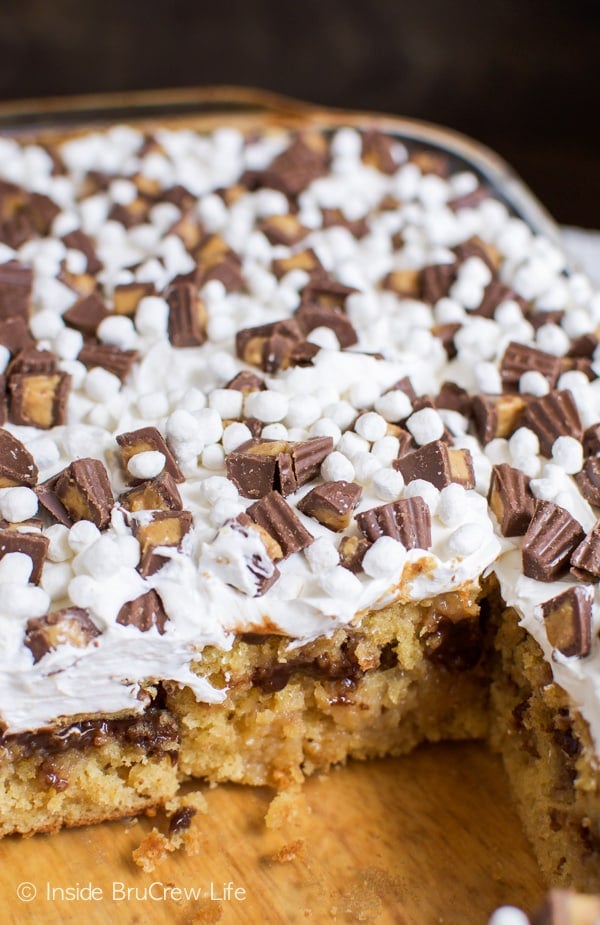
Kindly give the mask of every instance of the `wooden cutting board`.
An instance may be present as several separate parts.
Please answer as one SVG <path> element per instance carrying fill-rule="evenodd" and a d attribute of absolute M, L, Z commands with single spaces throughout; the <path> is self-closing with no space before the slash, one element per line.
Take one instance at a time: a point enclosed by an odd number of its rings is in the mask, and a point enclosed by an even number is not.
<path fill-rule="evenodd" d="M 132 863 L 131 852 L 154 827 L 165 830 L 164 818 L 131 820 L 28 839 L 8 838 L 0 843 L 0 920 L 4 923 L 98 925 L 206 925 L 322 923 L 369 923 L 373 925 L 485 925 L 493 908 L 509 902 L 530 910 L 538 903 L 545 887 L 509 796 L 507 781 L 499 761 L 477 743 L 425 746 L 407 758 L 358 763 L 307 781 L 298 820 L 289 820 L 278 830 L 268 830 L 263 820 L 272 796 L 267 790 L 227 786 L 203 789 L 209 813 L 196 815 L 192 823 L 200 852 L 190 857 L 183 849 L 171 854 L 149 874 Z"/>

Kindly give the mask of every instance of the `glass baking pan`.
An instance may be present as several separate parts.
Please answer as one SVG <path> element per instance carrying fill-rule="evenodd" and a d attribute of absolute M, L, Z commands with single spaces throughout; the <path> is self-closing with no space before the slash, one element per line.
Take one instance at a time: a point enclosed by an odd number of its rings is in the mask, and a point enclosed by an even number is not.
<path fill-rule="evenodd" d="M 489 186 L 492 193 L 537 233 L 544 234 L 562 248 L 559 229 L 547 211 L 507 163 L 492 150 L 470 138 L 447 128 L 418 120 L 375 113 L 324 108 L 265 91 L 232 86 L 211 87 L 116 93 L 18 101 L 0 104 L 0 134 L 26 138 L 62 137 L 93 128 L 118 123 L 127 123 L 150 129 L 157 126 L 184 127 L 207 131 L 224 126 L 235 126 L 244 131 L 263 130 L 267 127 L 291 129 L 310 126 L 326 131 L 348 125 L 361 129 L 377 129 L 396 135 L 401 139 L 430 146 L 449 156 L 457 168 L 472 170 Z"/>

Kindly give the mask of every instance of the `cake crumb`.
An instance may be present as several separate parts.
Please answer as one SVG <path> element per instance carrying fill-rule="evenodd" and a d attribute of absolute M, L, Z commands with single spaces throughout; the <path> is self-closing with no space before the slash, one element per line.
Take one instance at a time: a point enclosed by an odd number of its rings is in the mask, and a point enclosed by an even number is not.
<path fill-rule="evenodd" d="M 165 809 L 169 816 L 185 806 L 193 807 L 198 812 L 205 814 L 208 812 L 208 804 L 205 797 L 200 790 L 187 793 L 184 795 L 176 795 L 171 799 L 165 803 Z"/>
<path fill-rule="evenodd" d="M 304 846 L 304 838 L 299 838 L 284 845 L 272 855 L 271 859 L 276 862 L 283 863 L 292 861 L 302 854 Z"/>
<path fill-rule="evenodd" d="M 189 925 L 214 925 L 222 919 L 222 904 L 209 900 L 201 900 L 198 904 L 189 922 Z"/>
<path fill-rule="evenodd" d="M 271 802 L 265 816 L 265 824 L 268 829 L 275 830 L 280 828 L 287 824 L 296 822 L 304 815 L 310 812 L 310 809 L 306 803 L 304 796 L 299 792 L 295 790 L 287 790 L 278 792 Z"/>
<path fill-rule="evenodd" d="M 151 832 L 143 839 L 138 848 L 134 849 L 132 853 L 132 858 L 135 864 L 140 867 L 147 873 L 152 873 L 157 865 L 165 859 L 168 853 L 174 850 L 171 840 L 166 837 L 154 827 Z"/>

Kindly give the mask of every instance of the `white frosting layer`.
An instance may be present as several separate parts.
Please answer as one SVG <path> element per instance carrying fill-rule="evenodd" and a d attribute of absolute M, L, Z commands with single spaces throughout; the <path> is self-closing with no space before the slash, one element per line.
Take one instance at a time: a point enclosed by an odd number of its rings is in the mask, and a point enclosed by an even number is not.
<path fill-rule="evenodd" d="M 312 232 L 295 248 L 271 244 L 255 224 L 264 217 L 287 212 L 287 199 L 272 189 L 245 194 L 228 207 L 212 190 L 235 182 L 245 169 L 262 169 L 287 144 L 284 137 L 264 138 L 245 146 L 239 133 L 224 130 L 206 139 L 191 132 L 159 132 L 164 151 L 139 154 L 142 138 L 135 130 L 120 128 L 65 144 L 62 150 L 69 174 L 55 176 L 43 150 L 0 140 L 0 177 L 52 196 L 61 207 L 51 237 L 0 250 L 0 261 L 18 259 L 34 268 L 34 310 L 31 326 L 37 339 L 61 358 L 61 367 L 74 377 L 67 424 L 48 431 L 6 425 L 33 453 L 43 482 L 76 458 L 90 455 L 106 463 L 115 497 L 128 483 L 114 436 L 151 424 L 165 436 L 187 479 L 179 491 L 194 521 L 181 550 L 161 549 L 170 561 L 146 580 L 138 574 L 139 545 L 118 509 L 103 536 L 89 523 L 47 530 L 52 542 L 39 589 L 28 583 L 29 569 L 0 566 L 0 714 L 10 733 L 37 728 L 63 717 L 144 709 L 144 689 L 163 678 L 190 687 L 198 699 L 215 703 L 225 696 L 190 670 L 208 644 L 230 649 L 236 633 L 273 631 L 289 636 L 296 645 L 358 620 L 363 612 L 399 600 L 423 600 L 473 582 L 490 566 L 497 570 L 505 599 L 520 610 L 525 627 L 540 643 L 558 681 L 580 706 L 600 744 L 598 642 L 588 659 L 566 659 L 551 652 L 537 606 L 557 589 L 521 576 L 518 546 L 501 539 L 485 502 L 492 462 L 529 466 L 537 495 L 564 505 L 589 531 L 596 515 L 573 487 L 578 448 L 565 444 L 545 466 L 527 434 L 493 442 L 483 452 L 459 412 L 423 409 L 406 424 L 419 445 L 438 438 L 444 425 L 473 457 L 477 490 L 437 489 L 420 479 L 406 485 L 391 465 L 399 450 L 386 425 L 408 415 L 404 394 L 382 394 L 407 375 L 418 394 L 433 394 L 449 378 L 472 391 L 498 390 L 498 364 L 509 341 L 519 340 L 559 354 L 569 342 L 563 325 L 543 325 L 536 334 L 516 302 L 503 302 L 492 320 L 472 315 L 490 275 L 478 257 L 465 261 L 450 294 L 432 306 L 381 289 L 386 274 L 454 259 L 449 249 L 477 234 L 503 257 L 502 279 L 540 307 L 577 312 L 579 334 L 599 321 L 600 304 L 582 277 L 564 275 L 565 258 L 492 199 L 454 213 L 445 203 L 478 183 L 472 174 L 443 179 L 424 176 L 397 146 L 398 171 L 388 177 L 362 164 L 357 133 L 346 129 L 334 138 L 331 175 L 314 182 L 300 197 L 298 219 Z M 272 564 L 256 534 L 244 535 L 226 525 L 250 504 L 225 477 L 225 455 L 249 437 L 241 412 L 262 421 L 264 436 L 293 441 L 331 435 L 336 451 L 324 464 L 323 477 L 356 480 L 363 490 L 358 512 L 398 498 L 422 495 L 433 513 L 431 550 L 391 549 L 395 573 L 389 574 L 385 549 L 373 550 L 366 568 L 356 576 L 337 564 L 340 535 L 298 512 L 301 522 L 320 542 L 278 564 L 280 576 L 263 596 L 255 596 L 261 578 L 271 578 Z M 61 318 L 77 295 L 58 278 L 63 259 L 71 272 L 82 272 L 81 252 L 67 249 L 59 237 L 79 227 L 93 238 L 104 267 L 98 276 L 109 299 L 116 285 L 136 280 L 154 282 L 158 291 L 192 265 L 180 239 L 170 229 L 182 213 L 172 202 L 153 207 L 148 222 L 128 229 L 107 217 L 113 205 L 128 202 L 133 184 L 124 179 L 85 199 L 78 198 L 82 176 L 90 169 L 130 178 L 139 173 L 167 188 L 181 183 L 199 198 L 193 210 L 208 232 L 218 232 L 240 256 L 247 292 L 228 294 L 220 282 L 210 282 L 200 291 L 207 310 L 207 344 L 174 349 L 167 339 L 168 306 L 160 295 L 142 299 L 134 318 L 108 318 L 99 328 L 100 340 L 140 351 L 140 359 L 124 386 L 104 369 L 88 371 L 76 360 L 82 340 Z M 321 347 L 312 366 L 293 368 L 266 378 L 268 389 L 245 399 L 223 386 L 246 365 L 235 356 L 236 330 L 290 317 L 298 306 L 307 275 L 296 270 L 277 280 L 270 261 L 312 246 L 328 273 L 355 290 L 345 308 L 360 340 L 351 350 L 342 351 L 331 329 L 317 329 L 308 338 Z M 28 619 L 70 604 L 86 608 L 101 634 L 84 648 L 60 644 L 36 663 L 23 642 Z M 153 587 L 158 592 L 168 617 L 163 635 L 116 623 L 121 606 Z M 585 424 L 600 419 L 600 385 L 569 372 L 558 385 L 572 389 Z M 345 227 L 322 228 L 322 209 L 340 209 L 349 220 L 367 217 L 369 233 L 357 240 Z M 17 522 L 31 515 L 29 499 L 0 489 L 1 513 Z M 455 322 L 464 324 L 456 339 L 457 357 L 450 362 L 432 327 Z M 377 211 L 377 203 L 388 194 L 402 200 L 396 209 Z M 140 459 L 129 470 L 142 475 L 161 460 Z M 286 498 L 293 506 L 315 483 Z"/>

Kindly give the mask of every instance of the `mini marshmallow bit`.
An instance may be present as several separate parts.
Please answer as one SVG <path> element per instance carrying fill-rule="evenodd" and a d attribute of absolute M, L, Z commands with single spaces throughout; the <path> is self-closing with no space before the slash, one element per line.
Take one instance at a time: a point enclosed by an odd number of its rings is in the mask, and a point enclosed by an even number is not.
<path fill-rule="evenodd" d="M 287 416 L 289 404 L 287 396 L 281 393 L 266 390 L 262 391 L 253 392 L 246 396 L 244 409 L 247 417 L 255 418 L 264 423 L 272 423 L 281 421 Z"/>
<path fill-rule="evenodd" d="M 364 379 L 353 384 L 350 389 L 349 394 L 350 402 L 354 409 L 361 410 L 371 408 L 380 396 L 380 388 L 376 381 Z"/>
<path fill-rule="evenodd" d="M 328 596 L 345 600 L 350 600 L 355 598 L 361 593 L 362 587 L 360 580 L 351 572 L 342 566 L 338 566 L 328 571 L 319 574 L 319 582 L 323 590 Z"/>
<path fill-rule="evenodd" d="M 227 478 L 223 476 L 210 476 L 201 482 L 201 495 L 204 501 L 210 506 L 221 500 L 237 501 L 239 497 L 238 491 L 234 484 Z"/>
<path fill-rule="evenodd" d="M 343 431 L 347 430 L 352 424 L 357 416 L 357 412 L 355 407 L 345 400 L 342 400 L 325 406 L 324 413 L 331 421 Z"/>
<path fill-rule="evenodd" d="M 0 511 L 3 518 L 10 523 L 19 523 L 34 517 L 38 509 L 38 500 L 37 496 L 33 490 L 27 487 L 21 486 L 17 487 L 9 488 L 3 490 L 0 497 Z"/>
<path fill-rule="evenodd" d="M 48 559 L 52 562 L 59 563 L 69 559 L 73 556 L 73 551 L 69 544 L 69 528 L 61 524 L 55 524 L 47 528 L 43 533 L 49 541 L 48 552 Z"/>
<path fill-rule="evenodd" d="M 198 422 L 199 434 L 205 445 L 215 443 L 221 439 L 223 431 L 223 426 L 220 414 L 213 408 L 205 408 L 195 413 L 194 416 Z"/>
<path fill-rule="evenodd" d="M 583 448 L 581 442 L 569 436 L 561 436 L 557 438 L 552 446 L 552 460 L 567 473 L 573 475 L 580 471 L 583 466 Z"/>
<path fill-rule="evenodd" d="M 489 538 L 489 531 L 480 523 L 474 522 L 463 524 L 454 530 L 447 542 L 447 548 L 451 555 L 458 556 L 469 556 L 481 549 Z"/>
<path fill-rule="evenodd" d="M 284 424 L 278 423 L 272 423 L 264 426 L 261 431 L 261 438 L 269 440 L 280 440 L 287 441 L 291 439 L 290 432 Z M 304 439 L 304 437 L 300 437 L 299 439 Z"/>
<path fill-rule="evenodd" d="M 223 420 L 235 420 L 242 416 L 243 396 L 241 391 L 233 389 L 214 389 L 209 396 L 209 408 L 216 410 Z"/>
<path fill-rule="evenodd" d="M 536 344 L 539 349 L 544 352 L 559 357 L 564 356 L 568 351 L 570 347 L 570 341 L 566 333 L 558 326 L 554 324 L 544 324 L 538 330 L 536 336 Z"/>
<path fill-rule="evenodd" d="M 400 472 L 390 468 L 381 468 L 372 475 L 372 487 L 375 494 L 378 498 L 384 501 L 396 501 L 401 497 L 405 485 L 403 477 Z"/>
<path fill-rule="evenodd" d="M 153 296 L 148 296 L 141 299 L 138 305 L 135 315 L 135 326 L 140 334 L 147 337 L 155 339 L 160 338 L 166 338 L 168 325 L 169 307 L 165 299 Z"/>
<path fill-rule="evenodd" d="M 355 470 L 353 465 L 346 455 L 336 450 L 329 454 L 322 464 L 320 471 L 321 475 L 325 481 L 342 481 L 353 482 L 355 475 Z"/>
<path fill-rule="evenodd" d="M 406 485 L 404 492 L 404 498 L 421 497 L 425 502 L 429 508 L 432 515 L 436 513 L 439 501 L 440 491 L 431 483 L 422 479 L 415 479 Z"/>
<path fill-rule="evenodd" d="M 213 444 L 206 447 L 205 448 L 202 453 L 202 465 L 209 470 L 221 470 L 225 464 L 225 452 L 222 446 L 218 444 Z"/>
<path fill-rule="evenodd" d="M 158 451 L 143 451 L 132 456 L 127 463 L 127 468 L 129 472 L 134 478 L 144 480 L 153 478 L 160 474 L 164 468 L 166 460 L 164 454 Z"/>
<path fill-rule="evenodd" d="M 551 387 L 546 377 L 540 372 L 536 370 L 529 370 L 521 375 L 519 382 L 519 392 L 522 394 L 529 394 L 537 397 L 541 397 L 549 393 Z"/>
<path fill-rule="evenodd" d="M 408 419 L 406 423 L 407 428 L 419 446 L 441 439 L 444 433 L 444 425 L 442 419 L 439 414 L 435 409 L 427 407 L 413 413 Z"/>
<path fill-rule="evenodd" d="M 494 912 L 489 920 L 488 925 L 530 925 L 530 921 L 526 914 L 516 907 L 510 906 L 504 906 L 499 908 Z"/>
<path fill-rule="evenodd" d="M 3 591 L 0 612 L 6 616 L 21 620 L 27 618 L 36 618 L 46 614 L 52 604 L 49 595 L 40 587 L 33 585 L 24 585 L 10 581 L 3 584 Z"/>
<path fill-rule="evenodd" d="M 394 579 L 399 582 L 401 578 L 406 556 L 406 550 L 403 544 L 389 536 L 380 536 L 366 552 L 362 561 L 363 569 L 368 576 L 378 579 Z"/>
<path fill-rule="evenodd" d="M 33 562 L 31 556 L 23 552 L 15 552 L 8 552 L 0 558 L 0 584 L 10 583 L 16 585 L 27 585 L 31 577 L 33 568 Z"/>
<path fill-rule="evenodd" d="M 400 450 L 400 442 L 398 437 L 391 435 L 387 435 L 377 440 L 376 440 L 371 449 L 372 454 L 376 457 L 383 466 L 390 466 L 393 461 L 399 456 Z"/>
<path fill-rule="evenodd" d="M 338 566 L 339 562 L 339 554 L 334 544 L 328 538 L 323 536 L 315 539 L 313 543 L 304 550 L 304 552 L 310 568 L 313 573 L 318 574 L 330 571 Z"/>
<path fill-rule="evenodd" d="M 342 436 L 338 444 L 338 450 L 346 455 L 352 460 L 355 456 L 369 451 L 369 445 L 367 441 L 354 432 L 347 431 Z"/>
<path fill-rule="evenodd" d="M 232 452 L 252 438 L 252 433 L 245 423 L 237 422 L 233 422 L 224 429 L 222 439 L 223 449 L 227 454 Z M 268 436 L 263 433 L 263 436 Z"/>
<path fill-rule="evenodd" d="M 90 520 L 80 520 L 73 525 L 69 530 L 68 543 L 73 552 L 77 554 L 99 539 L 101 535 L 100 530 Z"/>
<path fill-rule="evenodd" d="M 385 436 L 387 429 L 387 423 L 384 417 L 377 413 L 373 412 L 369 412 L 360 415 L 355 424 L 355 432 L 371 443 Z"/>
<path fill-rule="evenodd" d="M 308 427 L 316 422 L 321 416 L 321 404 L 315 395 L 303 395 L 292 396 L 289 401 L 288 410 L 285 418 L 285 422 L 288 427 Z"/>
<path fill-rule="evenodd" d="M 411 414 L 412 408 L 411 402 L 409 397 L 405 392 L 400 389 L 395 389 L 381 395 L 375 402 L 375 411 L 387 421 L 395 423 L 405 419 Z"/>
<path fill-rule="evenodd" d="M 464 488 L 460 485 L 456 483 L 452 483 L 441 489 L 437 511 L 437 516 L 445 526 L 455 526 L 461 523 L 468 511 L 468 497 Z"/>
<path fill-rule="evenodd" d="M 378 458 L 369 452 L 364 452 L 358 453 L 352 457 L 352 463 L 354 467 L 356 480 L 363 485 L 367 484 L 378 470 L 382 468 L 382 463 Z"/>
<path fill-rule="evenodd" d="M 121 380 L 115 375 L 102 367 L 98 366 L 91 369 L 87 374 L 85 378 L 84 388 L 86 395 L 94 401 L 99 402 L 105 402 L 109 400 L 119 392 L 121 387 Z"/>

